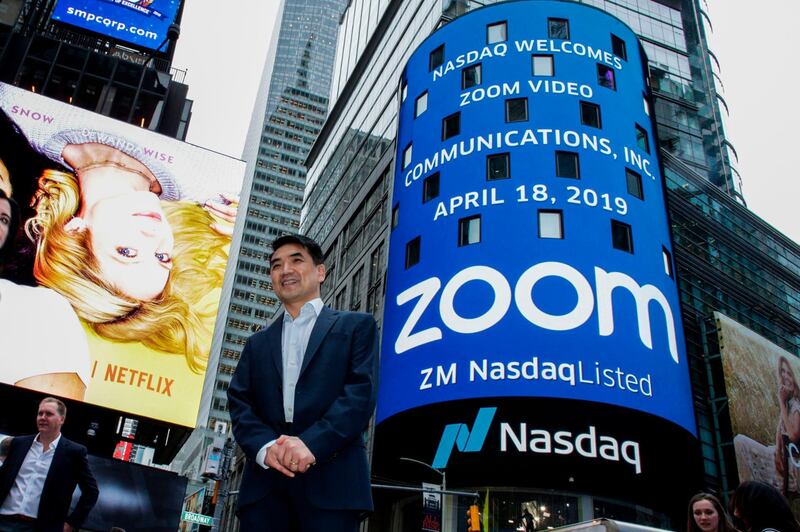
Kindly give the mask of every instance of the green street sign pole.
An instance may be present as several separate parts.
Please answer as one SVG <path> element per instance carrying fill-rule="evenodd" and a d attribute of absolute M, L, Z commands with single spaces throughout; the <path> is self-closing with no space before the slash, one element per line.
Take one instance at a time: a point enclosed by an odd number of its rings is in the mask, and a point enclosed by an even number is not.
<path fill-rule="evenodd" d="M 214 522 L 213 517 L 201 514 L 193 513 L 194 512 L 183 511 L 182 514 L 181 520 L 186 522 L 195 523 L 203 525 L 212 526 Z"/>

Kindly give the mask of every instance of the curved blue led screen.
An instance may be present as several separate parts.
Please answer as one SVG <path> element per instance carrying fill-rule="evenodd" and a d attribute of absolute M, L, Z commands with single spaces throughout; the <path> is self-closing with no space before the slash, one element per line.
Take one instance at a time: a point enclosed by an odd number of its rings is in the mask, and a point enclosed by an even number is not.
<path fill-rule="evenodd" d="M 696 433 L 664 193 L 648 101 L 643 52 L 634 33 L 620 21 L 597 9 L 571 2 L 521 1 L 493 5 L 460 17 L 432 34 L 414 53 L 403 71 L 383 338 L 378 423 L 412 408 L 455 400 L 506 397 L 563 398 L 615 405 L 658 416 Z"/>
<path fill-rule="evenodd" d="M 157 49 L 165 40 L 169 26 L 174 22 L 182 0 L 58 0 L 53 11 L 52 20 L 67 24 L 137 46 L 149 49 Z M 167 51 L 165 46 L 161 51 Z"/>

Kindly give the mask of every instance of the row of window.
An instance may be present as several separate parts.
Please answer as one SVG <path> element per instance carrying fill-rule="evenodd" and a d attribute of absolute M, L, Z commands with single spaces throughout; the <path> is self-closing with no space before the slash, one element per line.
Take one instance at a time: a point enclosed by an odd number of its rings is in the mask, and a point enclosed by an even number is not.
<path fill-rule="evenodd" d="M 547 31 L 549 39 L 570 40 L 569 20 L 561 18 L 547 18 Z M 508 41 L 508 28 L 507 21 L 500 21 L 490 24 L 486 26 L 486 40 L 489 45 Z M 445 60 L 445 45 L 443 44 L 429 53 L 429 72 L 444 64 Z M 627 53 L 625 41 L 613 34 L 610 34 L 610 41 L 612 53 L 624 60 L 627 60 Z"/>
<path fill-rule="evenodd" d="M 528 101 L 526 97 L 505 100 L 505 123 L 525 122 L 529 120 Z M 579 101 L 579 107 L 581 124 L 589 127 L 602 128 L 601 108 L 597 105 L 589 102 Z M 441 140 L 445 141 L 456 136 L 461 133 L 461 113 L 457 112 L 442 118 Z M 646 153 L 650 153 L 649 140 L 646 129 L 638 124 L 634 124 L 636 146 Z M 408 168 L 412 161 L 412 144 L 409 144 L 403 152 L 402 169 Z"/>
<path fill-rule="evenodd" d="M 528 97 L 505 99 L 505 123 L 525 122 L 529 120 Z M 590 127 L 602 129 L 601 109 L 599 105 L 584 101 L 579 101 L 579 112 L 581 124 Z M 460 111 L 442 119 L 442 141 L 460 134 Z M 417 99 L 415 106 L 415 118 L 423 114 L 427 109 L 427 91 Z M 639 129 L 644 129 L 637 125 L 637 142 L 639 138 Z M 646 132 L 644 136 L 646 141 Z"/>
<path fill-rule="evenodd" d="M 559 150 L 554 153 L 555 161 L 555 175 L 560 178 L 581 179 L 581 170 L 579 154 L 576 152 Z M 486 155 L 486 181 L 493 181 L 511 178 L 510 163 L 510 155 L 508 152 Z M 440 172 L 436 172 L 424 178 L 422 189 L 422 202 L 425 203 L 438 197 L 440 193 L 441 177 Z M 630 195 L 642 200 L 644 199 L 644 194 L 641 174 L 626 167 L 625 172 L 627 191 Z M 397 214 L 393 212 L 393 220 Z"/>
<path fill-rule="evenodd" d="M 544 239 L 564 239 L 563 211 L 555 209 L 539 209 L 537 213 L 538 223 L 538 237 Z M 459 247 L 477 244 L 481 242 L 481 215 L 474 215 L 459 219 L 458 225 L 457 242 Z M 634 246 L 631 225 L 612 219 L 610 223 L 612 248 L 634 254 Z M 406 244 L 405 255 L 405 267 L 407 270 L 421 261 L 421 236 L 417 236 Z M 672 276 L 672 264 L 669 252 L 663 248 L 665 274 Z"/>
<path fill-rule="evenodd" d="M 531 73 L 533 77 L 555 77 L 555 65 L 554 56 L 549 54 L 532 54 Z M 482 62 L 462 69 L 461 84 L 461 90 L 467 90 L 481 85 L 483 81 Z M 597 72 L 596 80 L 598 85 L 612 90 L 616 90 L 616 83 L 614 70 L 607 66 L 599 63 L 596 64 Z"/>

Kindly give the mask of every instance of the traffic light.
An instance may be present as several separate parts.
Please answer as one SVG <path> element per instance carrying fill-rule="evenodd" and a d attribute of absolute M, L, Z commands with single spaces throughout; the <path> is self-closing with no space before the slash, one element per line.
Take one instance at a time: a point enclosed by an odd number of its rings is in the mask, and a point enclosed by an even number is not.
<path fill-rule="evenodd" d="M 480 515 L 479 510 L 477 504 L 471 504 L 467 513 L 467 518 L 468 532 L 480 532 Z"/>

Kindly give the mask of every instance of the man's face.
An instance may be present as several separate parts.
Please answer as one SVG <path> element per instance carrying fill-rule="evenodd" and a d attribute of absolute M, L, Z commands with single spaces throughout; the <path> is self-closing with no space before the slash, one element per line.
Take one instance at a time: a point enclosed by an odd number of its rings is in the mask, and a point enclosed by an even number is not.
<path fill-rule="evenodd" d="M 60 431 L 62 425 L 64 424 L 65 418 L 58 414 L 57 405 L 51 402 L 44 402 L 40 404 L 37 416 L 37 428 L 40 433 L 48 435 L 57 435 Z"/>
<path fill-rule="evenodd" d="M 274 252 L 270 260 L 270 273 L 275 293 L 284 304 L 302 304 L 320 296 L 320 285 L 325 277 L 325 265 L 315 265 L 308 251 L 302 246 L 298 244 L 285 244 Z"/>

